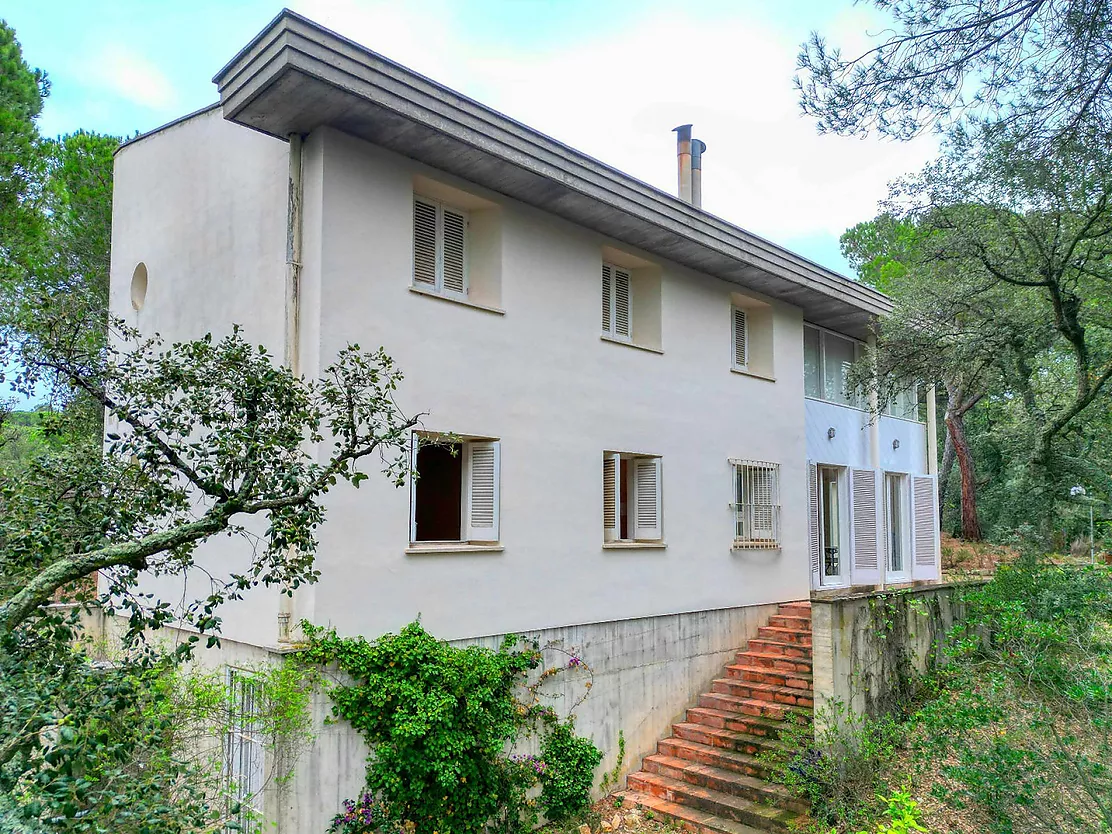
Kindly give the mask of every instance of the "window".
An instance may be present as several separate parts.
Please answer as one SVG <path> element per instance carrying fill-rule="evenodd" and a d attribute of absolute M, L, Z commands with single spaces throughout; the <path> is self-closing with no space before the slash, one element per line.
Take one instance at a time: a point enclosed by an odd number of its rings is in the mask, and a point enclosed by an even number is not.
<path fill-rule="evenodd" d="M 828 331 L 804 325 L 804 358 L 805 396 L 856 407 L 861 407 L 860 396 L 850 385 L 849 372 L 855 362 L 860 358 L 862 347 L 860 343 Z"/>
<path fill-rule="evenodd" d="M 239 830 L 245 832 L 256 830 L 253 823 L 259 812 L 264 770 L 264 750 L 259 717 L 261 704 L 258 683 L 240 670 L 228 669 L 229 723 L 225 736 L 224 751 L 224 773 L 230 801 L 229 815 L 239 826 Z M 237 805 L 240 810 L 235 814 L 231 813 Z"/>
<path fill-rule="evenodd" d="M 749 360 L 747 315 L 745 310 L 735 306 L 731 308 L 732 320 L 732 359 L 734 368 L 740 370 L 747 370 Z"/>
<path fill-rule="evenodd" d="M 886 473 L 884 502 L 887 537 L 886 542 L 888 557 L 887 569 L 890 574 L 905 574 L 908 569 L 909 534 L 907 476 L 895 473 Z"/>
<path fill-rule="evenodd" d="M 632 320 L 633 316 L 632 301 L 631 276 L 629 271 L 612 264 L 604 263 L 602 267 L 602 330 L 605 335 L 625 341 L 632 341 Z"/>
<path fill-rule="evenodd" d="M 603 506 L 604 542 L 655 542 L 662 540 L 662 522 L 661 461 L 659 457 L 606 452 L 603 457 Z"/>
<path fill-rule="evenodd" d="M 821 554 L 821 584 L 840 584 L 842 580 L 843 564 L 842 536 L 844 527 L 841 495 L 842 469 L 837 467 L 819 466 L 817 470 L 818 482 L 819 546 Z"/>
<path fill-rule="evenodd" d="M 735 498 L 732 507 L 735 513 L 735 532 L 734 547 L 738 549 L 774 549 L 780 546 L 779 464 L 745 460 L 733 460 Z"/>
<path fill-rule="evenodd" d="M 459 439 L 445 440 L 437 436 L 415 434 L 412 446 L 413 474 L 411 481 L 411 542 L 497 542 L 499 537 L 499 487 L 500 445 L 498 441 L 486 439 Z"/>
<path fill-rule="evenodd" d="M 903 419 L 919 421 L 919 411 L 918 388 L 913 384 L 908 387 L 893 394 L 887 404 L 885 411 L 888 415 Z"/>
<path fill-rule="evenodd" d="M 467 261 L 467 233 L 468 221 L 466 213 L 429 199 L 415 196 L 413 205 L 414 221 L 414 286 L 451 296 L 466 297 L 468 288 Z"/>

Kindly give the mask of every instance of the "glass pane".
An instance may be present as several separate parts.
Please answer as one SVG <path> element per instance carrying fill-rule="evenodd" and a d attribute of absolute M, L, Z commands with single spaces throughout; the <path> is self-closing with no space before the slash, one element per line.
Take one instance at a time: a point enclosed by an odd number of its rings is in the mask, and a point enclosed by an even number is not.
<path fill-rule="evenodd" d="M 827 469 L 820 469 L 820 483 L 823 520 L 823 539 L 822 543 L 824 563 L 823 576 L 828 577 L 836 577 L 840 575 L 840 516 L 838 482 L 837 470 Z"/>
<path fill-rule="evenodd" d="M 820 340 L 820 331 L 814 328 L 804 326 L 804 360 L 805 382 L 805 395 L 809 397 L 822 398 L 823 394 L 821 369 Z"/>
<path fill-rule="evenodd" d="M 854 404 L 854 399 L 848 385 L 847 376 L 855 360 L 855 344 L 850 340 L 839 337 L 829 333 L 824 333 L 825 346 L 824 385 L 827 400 L 845 404 Z"/>
<path fill-rule="evenodd" d="M 889 534 L 889 570 L 896 573 L 904 571 L 904 556 L 903 551 L 904 527 L 902 491 L 902 479 L 898 476 L 886 475 L 888 504 L 887 511 Z"/>

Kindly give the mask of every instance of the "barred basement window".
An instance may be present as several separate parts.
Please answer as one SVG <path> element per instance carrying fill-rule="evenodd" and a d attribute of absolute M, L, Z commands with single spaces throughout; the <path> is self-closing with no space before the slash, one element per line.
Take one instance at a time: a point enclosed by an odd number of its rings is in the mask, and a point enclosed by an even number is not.
<path fill-rule="evenodd" d="M 735 514 L 735 535 L 733 548 L 738 549 L 775 549 L 780 547 L 780 515 L 779 464 L 752 460 L 730 460 L 734 473 L 735 501 L 730 505 Z"/>
<path fill-rule="evenodd" d="M 224 752 L 224 776 L 229 800 L 228 815 L 238 826 L 238 831 L 245 832 L 253 831 L 261 806 L 264 770 L 264 750 L 260 717 L 261 706 L 259 685 L 251 676 L 241 671 L 228 668 L 229 724 L 225 735 Z"/>

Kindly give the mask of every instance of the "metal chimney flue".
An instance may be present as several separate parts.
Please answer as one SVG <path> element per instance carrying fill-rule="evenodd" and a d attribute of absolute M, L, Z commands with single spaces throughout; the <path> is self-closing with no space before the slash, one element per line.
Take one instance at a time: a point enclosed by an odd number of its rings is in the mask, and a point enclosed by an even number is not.
<path fill-rule="evenodd" d="M 691 124 L 685 124 L 672 129 L 677 135 L 678 195 L 680 199 L 696 207 L 701 207 L 701 158 L 707 147 L 705 143 L 691 138 Z"/>
<path fill-rule="evenodd" d="M 701 193 L 701 165 L 702 155 L 706 148 L 706 144 L 699 139 L 692 140 L 691 159 L 691 204 L 697 208 L 701 207 L 702 194 Z"/>
<path fill-rule="evenodd" d="M 677 133 L 678 190 L 678 197 L 685 202 L 692 203 L 692 157 L 691 124 L 685 124 L 672 129 Z"/>

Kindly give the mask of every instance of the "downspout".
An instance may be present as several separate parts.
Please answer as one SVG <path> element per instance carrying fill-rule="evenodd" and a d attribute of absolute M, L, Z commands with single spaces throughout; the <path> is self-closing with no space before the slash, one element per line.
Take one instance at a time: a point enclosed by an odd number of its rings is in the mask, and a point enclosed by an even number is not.
<path fill-rule="evenodd" d="M 303 196 L 302 165 L 303 137 L 299 134 L 289 134 L 287 230 L 284 314 L 285 319 L 284 364 L 296 378 L 300 376 L 300 276 L 302 265 L 302 200 Z M 290 643 L 290 625 L 294 610 L 294 589 L 286 584 L 279 598 L 278 623 L 278 643 Z"/>

